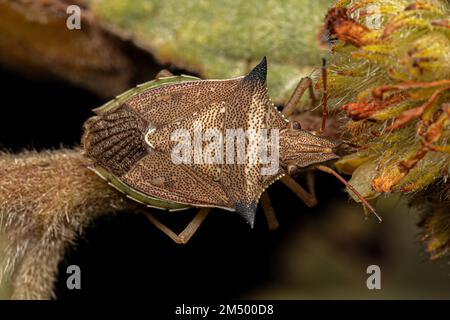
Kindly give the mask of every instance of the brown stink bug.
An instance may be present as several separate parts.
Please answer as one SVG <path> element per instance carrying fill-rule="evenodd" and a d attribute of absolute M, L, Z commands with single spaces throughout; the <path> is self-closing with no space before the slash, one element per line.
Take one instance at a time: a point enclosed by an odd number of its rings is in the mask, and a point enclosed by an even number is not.
<path fill-rule="evenodd" d="M 174 211 L 195 207 L 202 208 L 190 224 L 181 234 L 177 235 L 149 213 L 151 221 L 178 243 L 186 243 L 204 219 L 211 208 L 220 208 L 237 212 L 253 227 L 257 205 L 261 197 L 264 210 L 270 226 L 276 227 L 276 219 L 271 209 L 269 197 L 263 191 L 278 178 L 309 206 L 314 206 L 316 202 L 311 182 L 308 192 L 289 176 L 300 170 L 310 167 L 334 174 L 356 194 L 368 209 L 374 212 L 373 208 L 341 177 L 332 169 L 320 164 L 338 158 L 342 144 L 301 129 L 298 123 L 291 122 L 286 118 L 295 108 L 303 93 L 308 89 L 313 92 L 310 78 L 302 80 L 282 112 L 278 111 L 268 96 L 266 84 L 267 65 L 264 59 L 246 76 L 222 80 L 203 80 L 188 76 L 161 77 L 130 90 L 96 110 L 96 115 L 85 123 L 82 141 L 86 155 L 93 161 L 92 169 L 112 185 L 132 199 L 148 206 Z M 266 158 L 263 162 L 261 148 L 265 144 Z M 326 91 L 324 92 L 324 116 L 325 120 Z"/>

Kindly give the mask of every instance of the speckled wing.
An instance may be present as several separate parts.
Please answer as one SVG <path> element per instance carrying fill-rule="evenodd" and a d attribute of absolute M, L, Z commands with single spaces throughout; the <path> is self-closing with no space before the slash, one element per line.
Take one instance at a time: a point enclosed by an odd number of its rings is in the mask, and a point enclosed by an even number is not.
<path fill-rule="evenodd" d="M 166 125 L 185 120 L 203 109 L 208 108 L 222 102 L 233 93 L 236 87 L 240 82 L 240 78 L 221 80 L 202 80 L 193 78 L 189 81 L 164 84 L 142 92 L 131 97 L 126 101 L 127 106 L 137 114 L 152 127 L 159 129 Z"/>
<path fill-rule="evenodd" d="M 168 148 L 157 148 L 146 141 L 145 137 L 149 131 L 159 132 L 166 130 L 172 124 L 180 123 L 213 105 L 218 101 L 223 101 L 225 93 L 229 94 L 238 81 L 233 79 L 229 80 L 205 81 L 189 77 L 182 81 L 177 77 L 173 77 L 174 81 L 168 82 L 165 78 L 161 85 L 154 84 L 162 81 L 152 81 L 126 93 L 94 111 L 98 114 L 85 122 L 82 142 L 87 156 L 94 160 L 94 170 L 113 185 L 133 199 L 159 208 L 178 209 L 192 205 L 197 206 L 228 207 L 228 200 L 219 182 L 210 181 L 209 177 L 195 172 L 195 168 L 185 164 L 173 164 Z M 169 146 L 170 137 L 162 142 L 162 146 Z M 209 87 L 205 82 L 212 83 Z"/>

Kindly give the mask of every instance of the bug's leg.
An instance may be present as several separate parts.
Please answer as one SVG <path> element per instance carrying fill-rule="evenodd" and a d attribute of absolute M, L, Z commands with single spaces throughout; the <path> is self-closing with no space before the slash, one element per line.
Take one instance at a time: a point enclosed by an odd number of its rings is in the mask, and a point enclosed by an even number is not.
<path fill-rule="evenodd" d="M 279 223 L 276 217 L 274 209 L 267 191 L 265 191 L 261 196 L 260 203 L 266 218 L 267 223 L 270 230 L 274 230 L 278 228 L 279 227 Z"/>
<path fill-rule="evenodd" d="M 309 94 L 313 105 L 317 104 L 317 99 L 315 95 L 311 78 L 305 77 L 300 80 L 298 84 L 290 98 L 284 107 L 282 112 L 287 118 L 294 113 L 296 109 L 299 102 L 304 94 L 306 90 L 309 90 Z"/>
<path fill-rule="evenodd" d="M 316 165 L 315 168 L 319 170 L 333 175 L 339 180 L 350 190 L 354 193 L 365 207 L 371 212 L 375 215 L 380 222 L 382 221 L 382 218 L 377 214 L 375 210 L 365 198 L 350 184 L 344 179 L 341 175 L 331 168 L 323 165 Z"/>
<path fill-rule="evenodd" d="M 173 75 L 170 71 L 166 69 L 163 69 L 161 70 L 156 74 L 155 79 L 161 79 L 159 78 L 169 77 L 173 76 Z"/>
<path fill-rule="evenodd" d="M 313 207 L 317 204 L 317 200 L 314 193 L 309 193 L 302 187 L 291 177 L 289 175 L 285 175 L 280 181 L 284 184 L 292 191 L 309 207 Z"/>
<path fill-rule="evenodd" d="M 211 209 L 212 208 L 203 208 L 199 210 L 199 211 L 186 227 L 180 234 L 177 234 L 164 224 L 157 219 L 152 213 L 146 212 L 147 218 L 159 229 L 172 239 L 175 243 L 182 244 L 186 244 L 195 233 L 206 217 Z"/>
<path fill-rule="evenodd" d="M 306 179 L 307 187 L 308 191 L 316 201 L 317 203 L 317 199 L 315 191 L 315 176 L 313 171 L 307 171 L 306 174 Z"/>

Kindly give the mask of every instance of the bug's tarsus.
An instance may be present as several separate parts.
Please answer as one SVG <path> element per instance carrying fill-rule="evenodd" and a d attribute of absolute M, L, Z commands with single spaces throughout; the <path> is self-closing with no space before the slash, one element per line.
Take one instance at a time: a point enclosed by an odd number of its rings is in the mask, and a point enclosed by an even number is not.
<path fill-rule="evenodd" d="M 326 126 L 326 122 L 328 114 L 327 109 L 328 100 L 327 79 L 327 73 L 326 60 L 324 57 L 322 60 L 322 86 L 323 90 L 322 95 L 322 122 L 319 134 L 320 133 L 324 132 Z"/>
<path fill-rule="evenodd" d="M 160 230 L 172 239 L 175 243 L 180 244 L 186 244 L 191 238 L 195 233 L 203 222 L 208 214 L 212 208 L 201 208 L 195 216 L 181 233 L 177 234 L 167 226 L 161 222 L 151 213 L 147 211 L 144 212 L 146 216 L 150 221 L 153 224 Z"/>
<path fill-rule="evenodd" d="M 377 213 L 373 207 L 355 188 L 344 179 L 341 175 L 331 168 L 323 165 L 315 165 L 314 167 L 319 170 L 333 175 L 339 180 L 349 189 L 356 195 L 361 202 L 371 213 L 375 215 L 379 222 L 382 222 L 382 219 Z"/>

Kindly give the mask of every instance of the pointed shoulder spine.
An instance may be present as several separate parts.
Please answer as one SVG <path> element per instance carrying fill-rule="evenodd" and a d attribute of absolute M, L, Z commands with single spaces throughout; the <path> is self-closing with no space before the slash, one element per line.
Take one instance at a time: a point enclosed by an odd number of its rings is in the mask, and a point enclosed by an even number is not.
<path fill-rule="evenodd" d="M 254 67 L 252 71 L 251 71 L 242 79 L 245 81 L 256 84 L 266 84 L 267 74 L 267 60 L 265 56 L 264 56 L 260 63 Z"/>

